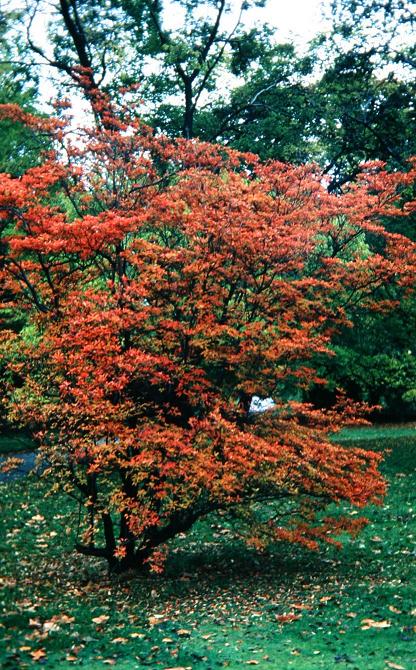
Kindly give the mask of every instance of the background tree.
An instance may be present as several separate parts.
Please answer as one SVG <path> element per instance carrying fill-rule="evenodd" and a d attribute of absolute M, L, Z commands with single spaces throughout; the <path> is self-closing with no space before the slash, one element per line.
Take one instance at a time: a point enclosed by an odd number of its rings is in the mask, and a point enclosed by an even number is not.
<path fill-rule="evenodd" d="M 415 136 L 416 121 L 413 101 L 415 97 L 413 26 L 415 3 L 402 1 L 357 3 L 346 0 L 333 1 L 334 26 L 330 41 L 324 52 L 327 62 L 333 61 L 317 85 L 317 128 L 322 154 L 318 159 L 332 177 L 330 188 L 342 189 L 344 182 L 354 177 L 362 160 L 383 159 L 392 170 L 406 168 L 406 159 L 416 153 Z M 321 371 L 331 380 L 334 390 L 340 383 L 356 399 L 367 400 L 381 407 L 374 417 L 392 420 L 403 420 L 415 417 L 414 390 L 416 381 L 413 359 L 415 348 L 415 309 L 413 299 L 404 298 L 389 290 L 385 298 L 398 300 L 398 308 L 393 316 L 380 313 L 369 316 L 356 311 L 353 328 L 342 331 L 337 338 L 336 348 L 337 354 Z M 400 232 L 414 239 L 415 220 L 412 214 L 404 221 L 384 219 L 384 225 L 390 230 Z M 330 396 L 323 397 L 320 389 L 315 389 L 317 403 L 331 402 Z M 403 193 L 404 200 L 415 195 L 411 189 Z"/>
<path fill-rule="evenodd" d="M 271 158 L 298 163 L 306 162 L 312 159 L 315 151 L 313 133 L 314 114 L 311 102 L 314 97 L 314 86 L 306 81 L 313 69 L 310 57 L 299 58 L 293 45 L 287 44 L 273 45 L 264 48 L 261 57 L 244 72 L 244 83 L 234 88 L 231 92 L 229 101 L 223 101 L 213 107 L 201 137 L 222 142 L 244 151 L 248 150 L 255 151 L 263 159 Z"/>
<path fill-rule="evenodd" d="M 334 36 L 342 49 L 367 51 L 370 44 L 380 63 L 396 63 L 411 71 L 416 66 L 415 47 L 412 35 L 415 24 L 416 8 L 415 0 L 367 0 L 364 4 L 354 0 L 332 0 L 332 11 L 334 19 Z"/>
<path fill-rule="evenodd" d="M 94 101 L 93 91 L 110 92 L 114 98 L 119 87 L 142 84 L 140 94 L 150 108 L 153 125 L 173 135 L 193 136 L 196 115 L 215 90 L 218 98 L 217 82 L 223 75 L 240 74 L 261 54 L 268 32 L 244 28 L 243 17 L 252 6 L 262 6 L 265 0 L 246 0 L 236 5 L 226 0 L 175 0 L 167 6 L 160 0 L 115 0 L 109 3 L 73 0 L 60 0 L 48 17 L 53 55 L 35 38 L 33 27 L 47 7 L 42 0 L 35 0 L 29 7 L 22 19 L 30 53 L 35 54 L 42 63 L 47 64 L 62 76 L 61 82 L 81 88 L 90 102 Z M 182 25 L 175 28 L 168 27 L 174 13 L 184 16 Z"/>
<path fill-rule="evenodd" d="M 38 83 L 33 72 L 29 72 L 27 68 L 17 61 L 18 54 L 13 53 L 10 37 L 11 24 L 18 19 L 18 13 L 13 13 L 7 17 L 4 12 L 0 11 L 0 104 L 15 103 L 27 111 L 35 112 L 38 95 Z M 16 176 L 21 174 L 30 167 L 39 163 L 42 159 L 42 152 L 47 148 L 47 139 L 30 129 L 9 119 L 3 119 L 0 124 L 0 170 Z"/>
<path fill-rule="evenodd" d="M 354 179 L 360 168 L 361 163 L 370 160 L 383 160 L 393 169 L 405 167 L 406 160 L 416 152 L 416 147 L 413 130 L 416 124 L 416 117 L 413 102 L 416 91 L 414 81 L 407 81 L 392 73 L 385 75 L 378 71 L 373 59 L 374 52 L 371 48 L 363 53 L 353 51 L 337 56 L 332 66 L 329 67 L 315 87 L 315 126 L 321 154 L 317 158 L 331 178 L 331 189 L 340 189 L 344 183 Z"/>

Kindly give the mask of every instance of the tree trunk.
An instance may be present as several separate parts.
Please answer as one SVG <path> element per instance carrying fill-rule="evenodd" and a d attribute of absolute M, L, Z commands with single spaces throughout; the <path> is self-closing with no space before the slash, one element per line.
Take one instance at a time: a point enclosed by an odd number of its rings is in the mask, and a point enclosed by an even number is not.
<path fill-rule="evenodd" d="M 186 139 L 191 139 L 193 136 L 193 126 L 194 108 L 193 99 L 192 82 L 188 79 L 184 81 L 185 87 L 185 108 L 183 120 L 183 127 L 182 131 L 183 135 Z"/>

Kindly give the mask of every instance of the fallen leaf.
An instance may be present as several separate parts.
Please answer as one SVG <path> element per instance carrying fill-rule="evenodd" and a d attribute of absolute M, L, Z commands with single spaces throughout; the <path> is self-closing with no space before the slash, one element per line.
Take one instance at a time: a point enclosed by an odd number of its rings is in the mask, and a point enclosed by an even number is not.
<path fill-rule="evenodd" d="M 119 637 L 115 638 L 110 642 L 117 644 L 119 643 L 122 644 L 126 643 L 128 641 L 127 638 Z"/>
<path fill-rule="evenodd" d="M 38 661 L 46 657 L 46 653 L 44 649 L 38 649 L 40 650 L 36 650 L 30 653 L 30 655 L 34 661 Z"/>
<path fill-rule="evenodd" d="M 62 624 L 69 624 L 74 622 L 75 621 L 75 617 L 66 615 L 67 614 L 60 614 L 62 615 L 57 615 L 56 620 L 58 622 Z"/>
<path fill-rule="evenodd" d="M 186 629 L 180 629 L 176 631 L 178 636 L 183 637 L 190 637 L 191 633 L 191 631 Z"/>
<path fill-rule="evenodd" d="M 30 627 L 41 628 L 42 626 L 42 624 L 40 620 L 39 619 L 35 619 L 29 618 L 29 625 Z"/>
<path fill-rule="evenodd" d="M 405 667 L 396 663 L 388 661 L 386 661 L 386 666 L 394 670 L 405 670 Z"/>
<path fill-rule="evenodd" d="M 390 611 L 394 613 L 401 614 L 402 612 L 402 611 L 391 605 L 388 607 L 389 611 Z"/>
<path fill-rule="evenodd" d="M 98 625 L 102 624 L 108 621 L 109 620 L 109 616 L 107 615 L 101 615 L 92 619 L 92 622 Z"/>
<path fill-rule="evenodd" d="M 70 662 L 74 662 L 78 660 L 78 657 L 74 655 L 68 654 L 66 657 L 66 661 Z"/>
<path fill-rule="evenodd" d="M 382 629 L 386 628 L 391 627 L 391 622 L 390 622 L 386 620 L 381 621 L 377 621 L 370 619 L 364 619 L 360 622 L 363 624 L 361 627 L 362 630 L 366 630 L 372 628 Z"/>
<path fill-rule="evenodd" d="M 289 614 L 276 615 L 276 620 L 280 623 L 284 623 L 291 622 L 297 620 L 301 618 L 301 615 L 299 615 L 289 613 Z"/>
<path fill-rule="evenodd" d="M 30 518 L 27 522 L 28 525 L 39 523 L 44 521 L 45 519 L 45 517 L 41 515 L 37 514 Z"/>
<path fill-rule="evenodd" d="M 151 625 L 155 625 L 164 621 L 165 617 L 164 615 L 156 615 L 158 614 L 151 616 L 148 619 L 149 624 Z"/>
<path fill-rule="evenodd" d="M 244 664 L 251 665 L 259 665 L 259 661 L 257 660 L 248 660 L 244 662 L 246 663 Z"/>

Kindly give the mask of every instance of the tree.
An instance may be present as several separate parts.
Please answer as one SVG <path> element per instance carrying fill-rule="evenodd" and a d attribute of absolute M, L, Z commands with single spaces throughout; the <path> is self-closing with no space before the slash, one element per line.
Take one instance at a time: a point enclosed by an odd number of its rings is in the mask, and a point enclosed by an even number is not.
<path fill-rule="evenodd" d="M 316 121 L 314 109 L 315 87 L 307 82 L 307 78 L 312 72 L 312 60 L 308 57 L 299 58 L 293 45 L 289 44 L 266 45 L 257 62 L 248 67 L 244 73 L 244 82 L 232 90 L 228 101 L 222 101 L 213 106 L 205 123 L 205 129 L 198 133 L 201 138 L 219 141 L 243 151 L 253 150 L 264 160 L 269 158 L 296 163 L 308 162 L 314 158 L 316 141 L 313 136 L 316 131 Z"/>
<path fill-rule="evenodd" d="M 397 73 L 391 72 L 384 76 L 374 61 L 374 50 L 369 46 L 365 52 L 350 51 L 337 56 L 315 87 L 313 102 L 314 108 L 313 117 L 321 155 L 316 157 L 332 179 L 330 189 L 341 189 L 343 184 L 354 179 L 362 163 L 371 160 L 383 160 L 392 168 L 405 169 L 407 160 L 416 150 L 413 130 L 416 120 L 413 102 L 416 91 L 413 80 L 408 81 Z"/>
<path fill-rule="evenodd" d="M 359 173 L 361 164 L 370 160 L 384 160 L 391 169 L 406 169 L 406 161 L 416 150 L 413 129 L 416 121 L 414 105 L 415 89 L 414 80 L 401 76 L 400 70 L 383 73 L 374 60 L 374 50 L 369 45 L 367 51 L 350 51 L 340 54 L 331 43 L 327 43 L 322 56 L 323 45 L 318 39 L 307 57 L 300 58 L 292 45 L 280 45 L 265 49 L 258 63 L 247 70 L 244 83 L 232 90 L 229 101 L 215 106 L 205 123 L 209 134 L 214 127 L 219 140 L 241 150 L 250 149 L 257 152 L 263 159 L 272 158 L 298 163 L 316 160 L 330 179 L 329 189 L 339 190 Z M 317 77 L 316 65 L 322 61 L 321 72 Z"/>
<path fill-rule="evenodd" d="M 377 159 L 385 160 L 390 170 L 405 169 L 408 157 L 416 153 L 414 130 L 416 119 L 415 115 L 414 42 L 411 38 L 414 24 L 414 2 L 368 0 L 365 4 L 346 0 L 335 0 L 333 4 L 334 22 L 332 34 L 324 52 L 325 63 L 333 61 L 316 86 L 316 127 L 322 154 L 316 158 L 331 176 L 331 189 L 339 190 L 358 173 L 362 161 Z M 414 323 L 415 311 L 414 298 L 409 299 L 388 288 L 385 298 L 397 300 L 398 306 L 393 314 L 361 314 L 358 308 L 354 318 L 355 328 L 341 331 L 336 338 L 337 355 L 322 368 L 322 374 L 331 380 L 334 389 L 340 384 L 357 400 L 366 400 L 380 407 L 374 417 L 396 421 L 415 418 L 414 400 L 415 374 L 412 355 L 416 345 Z M 414 214 L 404 219 L 383 220 L 385 227 L 414 239 Z M 317 388 L 314 393 L 315 400 L 331 402 L 331 393 L 324 398 Z M 402 196 L 411 200 L 415 192 L 410 189 Z"/>
<path fill-rule="evenodd" d="M 202 106 L 207 106 L 207 99 L 220 97 L 217 81 L 224 73 L 229 79 L 244 72 L 250 63 L 259 58 L 268 40 L 269 31 L 243 27 L 243 17 L 252 6 L 263 6 L 265 0 L 243 0 L 235 5 L 227 0 L 172 0 L 166 8 L 162 0 L 115 0 L 111 2 L 86 0 L 60 0 L 52 10 L 41 0 L 35 0 L 25 14 L 22 20 L 29 50 L 29 58 L 35 56 L 38 63 L 47 64 L 60 75 L 61 86 L 75 86 L 85 94 L 90 102 L 94 101 L 94 92 L 109 93 L 114 99 L 119 88 L 140 85 L 140 94 L 148 106 L 153 125 L 164 132 L 189 138 L 194 136 L 195 122 Z M 34 37 L 33 24 L 45 10 L 48 17 L 53 55 Z M 183 18 L 183 25 L 177 28 L 169 28 L 169 18 L 175 13 Z M 202 122 L 206 115 L 201 112 Z M 197 126 L 198 133 L 201 127 L 200 122 Z"/>
<path fill-rule="evenodd" d="M 414 69 L 416 62 L 414 41 L 412 35 L 415 23 L 415 13 L 416 5 L 415 0 L 367 0 L 364 4 L 353 0 L 332 0 L 332 11 L 334 18 L 335 34 L 342 49 L 347 46 L 348 50 L 360 50 L 366 52 L 370 45 L 379 63 L 394 62 L 406 68 Z"/>
<path fill-rule="evenodd" d="M 10 36 L 9 32 L 11 28 L 3 11 L 0 10 L 0 104 L 16 103 L 28 111 L 35 111 L 38 93 L 36 78 L 30 78 L 27 69 L 15 62 L 13 57 Z M 0 131 L 0 171 L 10 173 L 16 176 L 21 174 L 30 167 L 40 163 L 42 153 L 47 147 L 46 139 L 33 131 L 9 119 L 5 119 L 1 122 Z M 10 20 L 16 20 L 15 12 Z"/>
<path fill-rule="evenodd" d="M 72 133 L 67 140 L 62 120 L 41 120 L 8 106 L 1 112 L 34 127 L 41 125 L 66 144 L 67 165 L 52 155 L 42 167 L 32 168 L 19 180 L 1 174 L 0 207 L 4 245 L 1 276 L 4 294 L 27 306 L 31 330 L 3 335 L 2 351 L 10 370 L 21 382 L 8 388 L 11 415 L 36 423 L 53 490 L 61 488 L 78 499 L 85 509 L 84 534 L 77 547 L 81 553 L 105 558 L 113 571 L 151 563 L 157 570 L 167 541 L 213 510 L 248 509 L 253 516 L 248 540 L 260 548 L 269 540 L 287 540 L 315 548 L 345 531 L 355 532 L 363 522 L 353 515 L 326 517 L 320 513 L 329 502 L 346 502 L 358 507 L 381 500 L 385 485 L 376 467 L 380 457 L 373 452 L 342 447 L 329 437 L 343 423 L 355 420 L 360 408 L 339 397 L 337 406 L 324 412 L 300 401 L 299 396 L 314 383 L 322 383 L 315 370 L 315 358 L 329 354 L 331 339 L 359 300 L 362 309 L 381 309 L 377 294 L 386 284 L 409 292 L 414 270 L 414 246 L 406 238 L 386 232 L 378 222 L 381 215 L 406 215 L 400 208 L 400 190 L 415 179 L 415 170 L 387 175 L 381 164 L 370 164 L 360 180 L 341 196 L 329 195 L 315 166 L 294 167 L 276 162 L 262 164 L 256 157 L 209 144 L 157 136 L 138 120 L 106 110 L 107 127 L 84 131 L 75 143 Z M 273 397 L 274 407 L 259 418 L 250 410 L 253 395 Z M 258 505 L 269 502 L 259 516 Z"/>

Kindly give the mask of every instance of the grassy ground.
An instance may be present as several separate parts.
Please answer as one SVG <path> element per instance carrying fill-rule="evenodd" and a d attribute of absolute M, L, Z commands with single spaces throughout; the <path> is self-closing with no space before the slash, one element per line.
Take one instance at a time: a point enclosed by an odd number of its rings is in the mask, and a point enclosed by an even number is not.
<path fill-rule="evenodd" d="M 416 438 L 410 430 L 384 428 L 344 434 L 342 439 L 380 449 L 389 449 L 383 468 L 391 484 L 385 507 L 368 509 L 371 525 L 341 552 L 330 548 L 318 556 L 283 544 L 266 557 L 256 554 L 239 543 L 222 517 L 211 517 L 174 545 L 165 576 L 152 578 L 108 579 L 103 563 L 82 559 L 71 552 L 77 509 L 65 498 L 45 498 L 45 484 L 31 477 L 0 485 L 3 526 L 0 542 L 0 653 L 5 670 L 40 666 L 65 670 L 79 666 L 93 670 L 114 666 L 120 670 L 137 668 L 211 670 L 218 668 L 301 669 L 411 670 L 416 668 Z"/>

